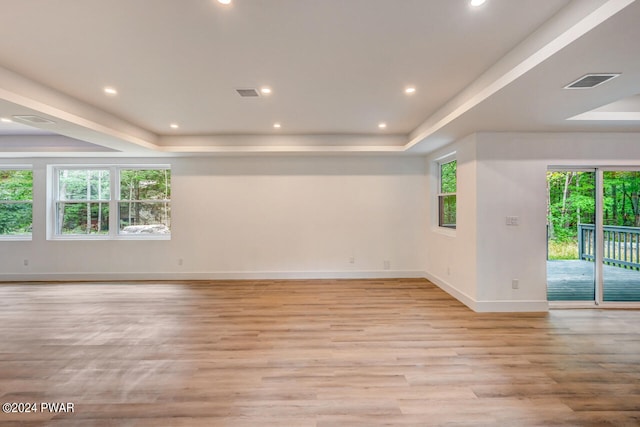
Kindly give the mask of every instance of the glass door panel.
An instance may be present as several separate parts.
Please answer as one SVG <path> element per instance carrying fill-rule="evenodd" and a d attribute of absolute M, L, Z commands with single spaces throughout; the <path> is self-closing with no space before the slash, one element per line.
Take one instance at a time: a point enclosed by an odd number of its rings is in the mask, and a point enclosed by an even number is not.
<path fill-rule="evenodd" d="M 596 178 L 595 171 L 551 171 L 547 172 L 547 296 L 549 301 L 595 301 L 596 294 L 595 255 L 595 200 Z"/>
<path fill-rule="evenodd" d="M 603 301 L 608 302 L 640 302 L 640 171 L 603 171 L 603 214 Z"/>

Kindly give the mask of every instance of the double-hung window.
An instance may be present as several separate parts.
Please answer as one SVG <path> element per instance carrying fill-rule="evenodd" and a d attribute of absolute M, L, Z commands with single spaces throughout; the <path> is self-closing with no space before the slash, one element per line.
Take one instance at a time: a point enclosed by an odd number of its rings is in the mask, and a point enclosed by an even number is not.
<path fill-rule="evenodd" d="M 111 181 L 110 170 L 106 168 L 85 169 L 65 168 L 57 168 L 56 173 L 55 224 L 55 236 L 71 236 L 75 235 L 96 236 L 109 236 L 109 226 L 111 191 Z"/>
<path fill-rule="evenodd" d="M 33 173 L 31 169 L 27 167 L 0 167 L 0 239 L 30 239 L 32 234 L 32 223 Z"/>
<path fill-rule="evenodd" d="M 457 188 L 457 160 L 451 155 L 438 162 L 438 225 L 441 227 L 456 229 L 456 210 L 457 202 L 456 198 Z"/>
<path fill-rule="evenodd" d="M 50 222 L 51 238 L 88 238 L 92 239 L 143 238 L 166 238 L 170 237 L 171 221 L 170 200 L 171 172 L 168 166 L 98 166 L 94 167 L 56 166 L 53 170 L 53 184 L 52 213 Z"/>

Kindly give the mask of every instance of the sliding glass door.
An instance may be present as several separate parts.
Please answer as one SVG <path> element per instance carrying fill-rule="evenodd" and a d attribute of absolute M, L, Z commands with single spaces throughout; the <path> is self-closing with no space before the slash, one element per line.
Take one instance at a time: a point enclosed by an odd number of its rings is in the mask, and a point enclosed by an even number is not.
<path fill-rule="evenodd" d="M 547 171 L 547 295 L 549 301 L 577 302 L 599 304 L 640 302 L 640 171 L 605 168 L 580 170 L 562 169 Z"/>
<path fill-rule="evenodd" d="M 578 301 L 595 302 L 596 294 L 595 253 L 595 224 L 596 206 L 595 199 L 596 179 L 594 170 L 556 170 L 547 172 L 547 295 L 549 301 Z"/>
<path fill-rule="evenodd" d="M 602 179 L 603 188 L 602 221 L 603 246 L 602 273 L 603 277 L 602 298 L 603 302 L 640 302 L 640 171 L 605 170 Z"/>

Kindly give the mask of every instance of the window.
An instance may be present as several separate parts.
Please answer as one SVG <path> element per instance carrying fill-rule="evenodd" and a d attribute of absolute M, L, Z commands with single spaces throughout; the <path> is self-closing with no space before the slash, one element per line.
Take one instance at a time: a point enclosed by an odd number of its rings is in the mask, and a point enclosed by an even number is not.
<path fill-rule="evenodd" d="M 31 169 L 21 168 L 0 168 L 0 239 L 15 239 L 30 238 L 32 233 L 32 205 L 33 183 L 33 173 Z"/>
<path fill-rule="evenodd" d="M 457 161 L 448 156 L 447 159 L 438 163 L 439 170 L 438 173 L 439 177 L 438 200 L 438 225 L 441 227 L 456 229 L 456 212 L 457 172 Z"/>
<path fill-rule="evenodd" d="M 110 169 L 57 169 L 57 195 L 55 204 L 56 218 L 56 235 L 109 235 L 109 221 L 111 192 L 110 191 Z"/>
<path fill-rule="evenodd" d="M 170 189 L 171 173 L 169 168 L 155 166 L 133 167 L 102 166 L 94 168 L 54 167 L 54 172 L 52 229 L 54 238 L 71 238 L 78 237 L 102 239 L 117 238 L 154 238 L 169 237 L 171 224 L 170 211 Z"/>
<path fill-rule="evenodd" d="M 166 169 L 121 169 L 120 174 L 120 196 L 118 204 L 119 220 L 119 233 L 124 234 L 138 234 L 142 233 L 157 234 L 169 234 L 170 230 L 170 171 Z"/>

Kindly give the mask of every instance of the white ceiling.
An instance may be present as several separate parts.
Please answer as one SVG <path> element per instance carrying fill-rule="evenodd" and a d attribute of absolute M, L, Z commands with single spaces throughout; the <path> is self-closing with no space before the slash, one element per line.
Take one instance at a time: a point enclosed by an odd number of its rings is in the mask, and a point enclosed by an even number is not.
<path fill-rule="evenodd" d="M 472 8 L 467 0 L 235 0 L 227 7 L 214 0 L 49 0 L 5 1 L 0 16 L 0 117 L 33 114 L 56 122 L 38 128 L 86 142 L 74 150 L 95 153 L 96 145 L 128 155 L 177 155 L 194 153 L 291 151 L 312 152 L 427 152 L 473 131 L 542 131 L 601 130 L 640 131 L 640 119 L 568 119 L 618 101 L 618 110 L 634 104 L 620 100 L 640 94 L 640 6 L 633 0 L 489 0 L 480 8 Z M 592 90 L 570 91 L 561 88 L 588 72 L 622 72 L 621 76 Z M 240 98 L 234 89 L 272 87 L 273 94 L 252 99 Z M 0 123 L 0 135 L 17 134 L 14 124 Z M 118 96 L 105 96 L 104 86 L 116 87 Z M 416 94 L 404 95 L 403 89 L 415 85 Z M 50 144 L 43 144 L 41 152 L 55 151 Z M 378 129 L 379 122 L 386 122 L 386 129 Z"/>

